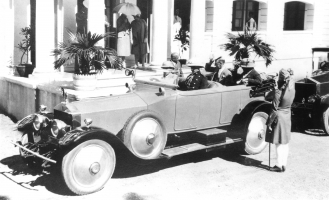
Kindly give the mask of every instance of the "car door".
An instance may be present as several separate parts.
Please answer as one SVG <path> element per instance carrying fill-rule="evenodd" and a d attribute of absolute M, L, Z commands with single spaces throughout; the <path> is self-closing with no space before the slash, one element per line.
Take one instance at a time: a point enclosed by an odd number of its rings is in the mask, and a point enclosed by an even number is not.
<path fill-rule="evenodd" d="M 231 87 L 227 87 L 225 91 L 222 92 L 221 97 L 222 97 L 221 104 L 222 106 L 220 118 L 220 124 L 226 124 L 231 122 L 234 116 L 234 115 L 238 114 L 241 110 L 241 100 L 240 102 L 241 96 L 241 86 L 229 86 Z"/>
<path fill-rule="evenodd" d="M 175 123 L 175 131 L 193 129 L 197 128 L 197 124 L 199 116 L 200 102 L 200 98 L 197 92 L 198 91 L 179 91 L 177 97 L 176 102 Z"/>

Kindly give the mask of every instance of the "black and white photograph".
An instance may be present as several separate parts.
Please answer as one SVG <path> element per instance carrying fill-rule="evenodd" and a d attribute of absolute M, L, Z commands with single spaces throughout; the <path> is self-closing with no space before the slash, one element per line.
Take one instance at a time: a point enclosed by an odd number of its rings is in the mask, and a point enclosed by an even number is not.
<path fill-rule="evenodd" d="M 0 0 L 0 45 L 0 190 L 0 200 L 72 200 L 112 199 L 117 200 L 198 200 L 202 199 L 253 200 L 329 200 L 329 0 L 78 0 Z"/>

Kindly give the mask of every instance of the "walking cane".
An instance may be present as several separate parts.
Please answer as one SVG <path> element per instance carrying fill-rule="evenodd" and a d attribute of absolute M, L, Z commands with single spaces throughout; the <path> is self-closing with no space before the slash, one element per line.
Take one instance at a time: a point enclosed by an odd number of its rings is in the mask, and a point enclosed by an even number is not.
<path fill-rule="evenodd" d="M 270 161 L 271 147 L 271 143 L 269 143 L 269 171 L 270 169 Z"/>

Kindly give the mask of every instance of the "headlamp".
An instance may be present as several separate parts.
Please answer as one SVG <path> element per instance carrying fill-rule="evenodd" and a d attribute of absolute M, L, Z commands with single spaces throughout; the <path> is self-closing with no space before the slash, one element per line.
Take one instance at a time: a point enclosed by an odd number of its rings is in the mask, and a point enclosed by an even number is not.
<path fill-rule="evenodd" d="M 62 129 L 66 127 L 66 123 L 63 122 L 63 121 L 56 119 L 55 118 L 52 122 L 51 127 L 51 132 L 54 137 L 57 137 L 59 133 L 60 129 Z"/>
<path fill-rule="evenodd" d="M 33 127 L 36 131 L 40 130 L 40 128 L 46 127 L 49 123 L 49 119 L 45 116 L 39 114 L 35 114 L 35 117 L 33 123 Z"/>

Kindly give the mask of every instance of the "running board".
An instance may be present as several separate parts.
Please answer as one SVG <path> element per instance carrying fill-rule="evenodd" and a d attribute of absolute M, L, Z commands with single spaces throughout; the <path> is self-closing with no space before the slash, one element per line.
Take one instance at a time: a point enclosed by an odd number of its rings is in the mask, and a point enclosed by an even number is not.
<path fill-rule="evenodd" d="M 213 150 L 223 148 L 227 145 L 240 142 L 244 142 L 243 141 L 241 138 L 233 139 L 226 137 L 226 142 L 222 143 L 215 144 L 209 145 L 208 146 L 198 143 L 194 143 L 176 147 L 172 148 L 166 149 L 162 152 L 162 156 L 164 157 L 171 158 L 171 157 L 183 154 L 200 150 L 212 151 Z"/>

